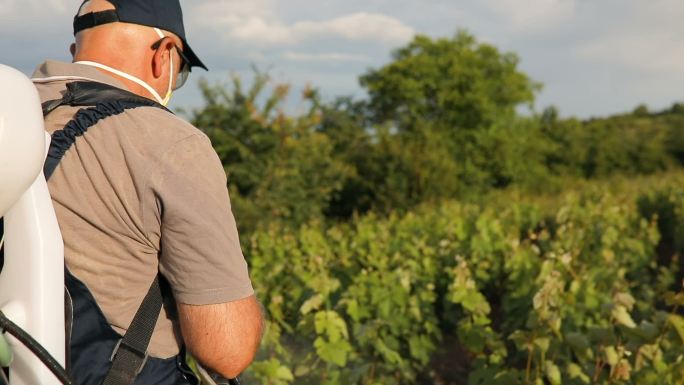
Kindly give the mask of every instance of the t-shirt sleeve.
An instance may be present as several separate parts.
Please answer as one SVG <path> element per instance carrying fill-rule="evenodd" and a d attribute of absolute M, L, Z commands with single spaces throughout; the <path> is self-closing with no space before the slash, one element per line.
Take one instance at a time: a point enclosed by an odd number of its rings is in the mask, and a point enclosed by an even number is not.
<path fill-rule="evenodd" d="M 247 265 L 241 250 L 235 221 L 231 208 L 225 172 L 207 137 L 197 134 L 177 142 L 162 157 L 156 184 L 156 192 L 161 221 L 160 271 L 169 282 L 177 302 L 194 305 L 218 304 L 246 298 L 254 293 L 249 277 Z"/>

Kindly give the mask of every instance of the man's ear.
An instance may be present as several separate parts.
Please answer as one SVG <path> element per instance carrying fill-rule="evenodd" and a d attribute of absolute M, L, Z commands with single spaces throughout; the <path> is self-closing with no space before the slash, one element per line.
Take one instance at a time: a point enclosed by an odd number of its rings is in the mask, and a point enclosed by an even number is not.
<path fill-rule="evenodd" d="M 73 42 L 70 46 L 70 52 L 72 56 L 72 60 L 74 58 L 76 50 L 76 44 L 74 43 Z"/>
<path fill-rule="evenodd" d="M 152 69 L 154 77 L 158 78 L 164 75 L 164 71 L 168 71 L 169 66 L 169 62 L 171 50 L 174 46 L 173 40 L 169 39 L 164 39 L 162 43 L 155 53 L 153 57 Z"/>

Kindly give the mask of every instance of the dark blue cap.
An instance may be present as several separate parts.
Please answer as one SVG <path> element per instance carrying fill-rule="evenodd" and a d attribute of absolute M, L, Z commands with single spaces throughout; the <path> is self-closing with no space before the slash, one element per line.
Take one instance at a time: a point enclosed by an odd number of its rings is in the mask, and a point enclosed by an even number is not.
<path fill-rule="evenodd" d="M 208 70 L 190 47 L 187 41 L 184 28 L 182 11 L 179 0 L 108 0 L 116 9 L 85 14 L 74 18 L 74 35 L 82 30 L 104 24 L 115 22 L 121 22 L 155 27 L 175 34 L 183 41 L 183 53 L 188 59 L 191 67 L 199 67 Z"/>

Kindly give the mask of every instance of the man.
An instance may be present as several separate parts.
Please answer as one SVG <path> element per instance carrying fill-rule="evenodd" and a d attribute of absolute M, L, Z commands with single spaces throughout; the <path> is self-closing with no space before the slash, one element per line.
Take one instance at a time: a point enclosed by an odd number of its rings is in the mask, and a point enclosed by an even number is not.
<path fill-rule="evenodd" d="M 227 378 L 237 377 L 253 359 L 261 338 L 262 316 L 249 279 L 230 205 L 223 168 L 207 137 L 194 127 L 162 108 L 140 107 L 101 120 L 74 143 L 64 156 L 49 180 L 49 187 L 65 244 L 65 262 L 69 272 L 80 286 L 93 297 L 106 322 L 119 336 L 125 333 L 158 272 L 168 283 L 173 298 L 164 307 L 154 329 L 147 352 L 152 359 L 169 363 L 170 370 L 183 366 L 183 357 L 175 358 L 183 345 L 205 367 Z M 43 102 L 60 99 L 71 81 L 90 81 L 113 86 L 166 105 L 174 89 L 181 86 L 192 66 L 206 68 L 186 43 L 179 0 L 92 0 L 83 2 L 74 23 L 75 43 L 71 47 L 74 63 L 47 61 L 37 68 L 32 78 Z M 72 344 L 71 362 L 76 383 L 101 383 L 103 375 L 94 356 L 98 341 L 92 334 L 88 343 Z M 48 132 L 60 130 L 73 119 L 78 107 L 61 106 L 48 114 L 45 121 Z M 151 362 L 143 362 L 142 376 L 145 384 L 189 384 L 179 373 L 151 373 Z M 118 343 L 112 351 L 112 359 L 119 349 Z"/>

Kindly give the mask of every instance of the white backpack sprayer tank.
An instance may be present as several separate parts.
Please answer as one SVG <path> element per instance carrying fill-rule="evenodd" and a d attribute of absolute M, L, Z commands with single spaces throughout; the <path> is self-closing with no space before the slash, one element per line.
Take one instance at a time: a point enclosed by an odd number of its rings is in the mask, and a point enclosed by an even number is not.
<path fill-rule="evenodd" d="M 63 366 L 65 362 L 64 296 L 64 266 L 63 243 L 42 168 L 50 140 L 44 129 L 42 112 L 39 97 L 34 86 L 28 78 L 18 71 L 0 64 L 0 217 L 4 217 L 5 240 L 5 266 L 0 274 L 0 309 L 6 317 L 23 329 L 36 340 Z M 34 354 L 13 337 L 7 336 L 14 357 L 10 367 L 9 379 L 11 385 L 52 385 L 61 383 Z"/>

